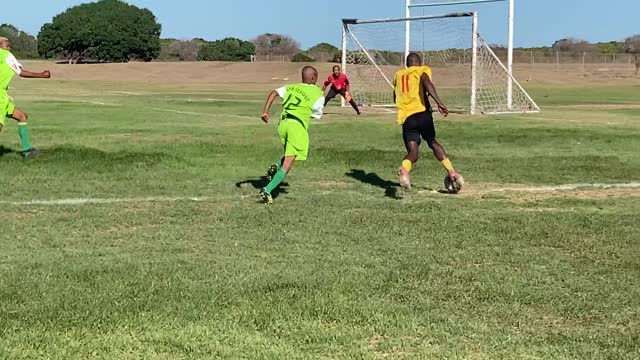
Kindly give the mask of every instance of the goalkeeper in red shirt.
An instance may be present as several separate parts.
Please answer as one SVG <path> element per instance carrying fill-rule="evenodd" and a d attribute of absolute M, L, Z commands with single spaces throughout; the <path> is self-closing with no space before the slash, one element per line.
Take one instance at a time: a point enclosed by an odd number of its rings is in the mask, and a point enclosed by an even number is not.
<path fill-rule="evenodd" d="M 332 73 L 324 83 L 322 90 L 325 91 L 328 86 L 331 85 L 330 89 L 325 98 L 325 107 L 330 100 L 334 98 L 339 94 L 344 97 L 346 101 L 350 103 L 359 116 L 361 113 L 356 103 L 351 96 L 349 92 L 349 81 L 346 74 L 342 73 L 339 65 L 334 65 Z"/>

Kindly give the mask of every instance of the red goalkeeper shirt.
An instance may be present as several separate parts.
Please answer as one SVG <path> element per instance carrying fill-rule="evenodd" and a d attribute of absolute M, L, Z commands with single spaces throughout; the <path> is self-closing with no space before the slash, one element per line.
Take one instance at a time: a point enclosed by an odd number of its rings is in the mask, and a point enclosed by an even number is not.
<path fill-rule="evenodd" d="M 331 89 L 336 92 L 346 91 L 349 85 L 349 81 L 346 75 L 347 74 L 342 73 L 337 77 L 333 74 L 329 75 L 327 81 L 325 81 L 324 85 L 326 86 L 331 85 Z"/>

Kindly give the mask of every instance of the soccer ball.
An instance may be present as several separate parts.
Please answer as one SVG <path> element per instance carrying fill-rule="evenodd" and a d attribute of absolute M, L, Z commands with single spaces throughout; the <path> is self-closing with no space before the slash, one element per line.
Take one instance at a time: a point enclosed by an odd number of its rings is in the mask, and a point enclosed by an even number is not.
<path fill-rule="evenodd" d="M 447 192 L 451 193 L 452 194 L 456 194 L 461 190 L 463 185 L 464 185 L 464 181 L 463 177 L 459 173 L 458 179 L 455 181 L 447 174 L 444 179 L 444 186 Z"/>

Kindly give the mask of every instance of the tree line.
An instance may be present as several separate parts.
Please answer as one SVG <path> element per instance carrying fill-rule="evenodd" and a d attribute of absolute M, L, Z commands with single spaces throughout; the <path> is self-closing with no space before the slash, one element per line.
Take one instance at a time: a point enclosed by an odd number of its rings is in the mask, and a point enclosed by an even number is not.
<path fill-rule="evenodd" d="M 313 62 L 317 61 L 328 62 L 340 62 L 341 56 L 339 49 L 331 44 L 323 43 L 316 45 L 305 51 L 301 50 L 299 43 L 288 35 L 265 33 L 248 42 L 235 38 L 226 38 L 221 40 L 209 41 L 199 38 L 189 40 L 169 39 L 161 39 L 161 49 L 158 60 L 163 61 L 236 61 L 267 60 L 277 60 L 284 59 L 296 62 Z"/>
<path fill-rule="evenodd" d="M 38 45 L 35 37 L 25 32 L 21 31 L 14 26 L 9 24 L 2 24 L 0 27 L 0 37 L 5 37 L 11 40 L 13 49 L 17 56 L 27 58 L 38 57 Z"/>
<path fill-rule="evenodd" d="M 0 35 L 11 39 L 14 51 L 21 57 L 65 60 L 72 64 L 80 61 L 115 62 L 163 60 L 168 61 L 252 61 L 256 56 L 277 58 L 282 57 L 296 61 L 333 60 L 338 49 L 329 44 L 320 44 L 306 52 L 300 50 L 300 44 L 288 35 L 266 33 L 248 41 L 231 37 L 213 41 L 201 39 L 182 40 L 176 39 L 161 39 L 161 25 L 150 10 L 134 6 L 120 0 L 101 0 L 72 7 L 54 17 L 51 22 L 43 25 L 36 38 L 8 24 L 0 26 Z"/>
<path fill-rule="evenodd" d="M 8 24 L 0 25 L 0 35 L 11 39 L 14 52 L 21 57 L 38 57 L 50 59 L 63 59 L 73 63 L 83 60 L 106 62 L 149 61 L 153 60 L 176 61 L 250 61 L 256 59 L 287 59 L 300 62 L 340 62 L 342 55 L 338 48 L 328 43 L 322 43 L 303 51 L 297 41 L 288 35 L 265 33 L 249 41 L 231 37 L 213 41 L 201 39 L 182 40 L 176 39 L 161 39 L 161 25 L 150 10 L 131 5 L 121 0 L 102 0 L 72 7 L 54 17 L 50 23 L 44 24 L 36 38 Z M 522 48 L 516 49 L 515 54 L 534 53 L 538 56 L 551 56 L 555 52 L 574 54 L 603 54 L 628 53 L 634 56 L 637 70 L 640 70 L 640 34 L 626 38 L 624 42 L 590 43 L 586 41 L 570 38 L 557 40 L 551 47 Z M 402 62 L 402 53 L 370 49 L 385 57 L 388 63 Z M 497 54 L 507 51 L 502 45 L 492 45 Z M 464 49 L 450 49 L 454 52 Z"/>

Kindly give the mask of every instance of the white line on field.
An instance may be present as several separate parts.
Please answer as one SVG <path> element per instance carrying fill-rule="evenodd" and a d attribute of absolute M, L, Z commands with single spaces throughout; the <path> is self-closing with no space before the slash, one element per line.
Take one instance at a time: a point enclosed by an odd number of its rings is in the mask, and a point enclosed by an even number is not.
<path fill-rule="evenodd" d="M 259 116 L 251 116 L 231 114 L 206 113 L 188 111 L 176 110 L 172 109 L 154 108 L 146 107 L 143 109 L 152 110 L 166 112 L 181 114 L 190 115 L 208 116 L 217 117 L 230 117 L 248 119 L 259 119 Z"/>
<path fill-rule="evenodd" d="M 108 91 L 109 93 L 118 94 L 131 95 L 136 96 L 140 96 L 144 94 L 142 93 L 131 92 L 123 91 Z"/>
<path fill-rule="evenodd" d="M 95 101 L 81 100 L 76 100 L 68 99 L 64 98 L 66 99 L 56 99 L 52 101 L 69 103 L 90 104 L 94 105 L 107 106 L 120 107 L 124 105 L 117 104 L 107 103 Z"/>
<path fill-rule="evenodd" d="M 215 98 L 207 98 L 202 100 L 198 99 L 189 99 L 189 101 L 196 102 L 206 101 L 211 102 L 228 102 L 247 103 L 249 102 L 254 103 L 261 103 L 264 101 L 262 100 L 247 100 L 235 99 Z"/>
<path fill-rule="evenodd" d="M 153 196 L 151 197 L 123 198 L 75 198 L 59 199 L 39 200 L 17 201 L 0 200 L 0 204 L 4 205 L 27 206 L 42 206 L 65 205 L 73 206 L 75 205 L 98 204 L 133 203 L 156 202 L 178 202 L 182 201 L 199 202 L 234 198 L 238 197 L 227 197 L 223 198 L 219 197 L 201 196 L 177 196 L 173 197 L 167 196 Z M 571 184 L 535 187 L 501 188 L 492 190 L 489 192 L 504 192 L 508 191 L 523 192 L 542 192 L 574 190 L 589 188 L 601 189 L 618 188 L 640 188 L 640 182 L 631 182 L 629 183 L 607 184 L 595 183 L 597 184 Z M 242 195 L 238 198 L 245 199 L 250 195 Z M 434 191 L 419 191 L 419 193 L 430 192 Z"/>
<path fill-rule="evenodd" d="M 144 109 L 153 110 L 167 112 L 175 113 L 179 114 L 192 115 L 201 115 L 208 116 L 213 114 L 202 113 L 188 111 L 176 110 L 171 109 L 153 108 L 146 108 Z"/>
<path fill-rule="evenodd" d="M 121 107 L 125 105 L 117 104 L 108 103 L 93 101 L 69 101 L 72 102 L 85 103 L 90 104 L 104 106 Z"/>
<path fill-rule="evenodd" d="M 541 186 L 523 187 L 525 186 L 517 187 L 512 187 L 488 189 L 482 191 L 488 193 L 513 192 L 546 192 L 565 191 L 585 189 L 631 189 L 640 188 L 640 182 L 630 182 L 628 183 L 618 183 L 614 184 L 596 183 L 588 184 L 590 183 L 568 184 Z M 418 193 L 438 193 L 438 190 L 422 190 Z"/>
<path fill-rule="evenodd" d="M 566 118 L 546 117 L 542 117 L 527 116 L 522 118 L 528 120 L 550 121 L 565 122 L 574 123 L 578 122 L 582 124 L 586 122 L 584 121 L 586 120 L 577 118 L 572 119 Z M 609 125 L 613 125 L 615 123 L 609 122 L 605 123 L 601 121 L 598 121 L 599 124 Z"/>
<path fill-rule="evenodd" d="M 596 183 L 590 184 L 586 183 L 572 184 L 555 185 L 532 187 L 519 187 L 495 189 L 493 192 L 517 191 L 524 192 L 541 192 L 562 191 L 584 189 L 599 189 L 622 188 L 640 188 L 640 182 L 630 182 L 628 183 L 618 183 L 614 184 Z"/>
<path fill-rule="evenodd" d="M 103 106 L 113 106 L 118 107 L 123 105 L 114 104 L 110 104 L 101 102 L 93 101 L 77 101 L 81 103 L 86 103 Z"/>
<path fill-rule="evenodd" d="M 157 196 L 155 197 L 125 198 L 74 198 L 62 199 L 40 200 L 18 201 L 0 201 L 0 204 L 11 205 L 73 205 L 96 204 L 130 203 L 157 202 L 169 202 L 188 201 L 199 202 L 211 200 L 214 198 L 205 196 L 197 197 L 192 196 L 172 197 Z"/>
<path fill-rule="evenodd" d="M 602 121 L 594 119 L 592 120 L 588 120 L 576 118 L 572 119 L 563 118 L 545 117 L 531 117 L 527 116 L 522 119 L 530 120 L 549 121 L 553 121 L 569 123 L 576 123 L 582 125 L 588 124 L 589 125 L 601 125 L 599 126 L 608 125 L 619 125 L 617 124 L 623 125 L 625 122 L 625 120 L 609 121 Z"/>

